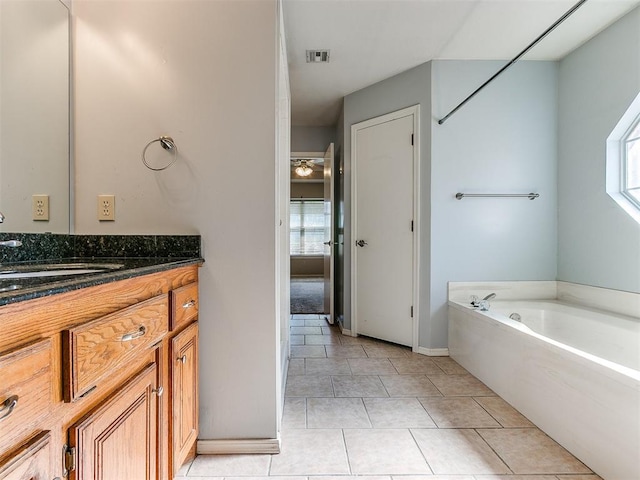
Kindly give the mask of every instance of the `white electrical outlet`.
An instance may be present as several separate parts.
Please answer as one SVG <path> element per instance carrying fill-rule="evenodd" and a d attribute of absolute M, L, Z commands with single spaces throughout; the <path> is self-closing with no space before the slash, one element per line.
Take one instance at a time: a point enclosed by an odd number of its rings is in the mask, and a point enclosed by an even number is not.
<path fill-rule="evenodd" d="M 32 196 L 32 219 L 35 221 L 49 221 L 49 196 L 37 194 Z"/>
<path fill-rule="evenodd" d="M 97 217 L 99 221 L 115 221 L 115 195 L 98 195 L 98 206 Z"/>

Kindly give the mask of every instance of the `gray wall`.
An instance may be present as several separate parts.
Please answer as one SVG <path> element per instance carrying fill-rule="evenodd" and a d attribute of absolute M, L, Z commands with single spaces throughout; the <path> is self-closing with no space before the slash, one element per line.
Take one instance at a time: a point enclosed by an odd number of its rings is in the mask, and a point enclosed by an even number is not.
<path fill-rule="evenodd" d="M 0 232 L 39 232 L 68 233 L 70 228 L 69 181 L 69 17 L 67 8 L 56 1 L 0 2 L 0 209 L 7 218 L 0 226 Z M 49 194 L 50 212 L 49 221 L 32 221 L 32 198 L 34 194 Z"/>
<path fill-rule="evenodd" d="M 640 90 L 640 8 L 632 12 L 564 59 L 560 64 L 559 76 L 560 82 L 559 125 L 561 134 L 559 141 L 559 239 L 558 278 L 567 281 L 640 293 L 640 225 L 620 208 L 605 191 L 605 141 Z"/>
<path fill-rule="evenodd" d="M 522 62 L 488 88 L 442 126 L 436 122 L 501 66 L 503 62 L 481 61 L 435 61 L 415 68 L 345 97 L 344 110 L 345 201 L 345 328 L 350 328 L 350 233 L 351 126 L 356 123 L 416 104 L 421 104 L 421 127 L 420 136 L 421 158 L 420 333 L 419 346 L 429 349 L 447 348 L 446 285 L 450 280 L 555 280 L 557 250 L 556 143 L 557 65 L 552 62 Z M 458 202 L 454 196 L 457 191 L 506 193 L 539 192 L 542 198 L 534 201 L 519 199 L 466 199 Z"/>
<path fill-rule="evenodd" d="M 479 85 L 501 67 L 505 62 L 481 61 L 435 61 L 432 68 L 433 118 L 430 124 L 432 129 L 431 230 L 431 319 L 421 324 L 421 346 L 447 347 L 447 281 L 555 280 L 557 251 L 556 146 L 557 64 L 553 62 L 520 62 L 491 84 L 442 125 L 436 123 Z M 495 199 L 473 198 L 455 200 L 456 192 L 473 193 L 540 193 L 540 198 L 535 200 L 499 198 Z"/>
<path fill-rule="evenodd" d="M 346 329 L 351 329 L 351 273 L 350 269 L 351 261 L 351 151 L 351 125 L 414 105 L 420 104 L 421 112 L 419 137 L 421 145 L 421 202 L 423 206 L 429 205 L 430 191 L 430 157 L 431 131 L 430 127 L 431 109 L 431 63 L 426 63 L 349 95 L 344 98 L 343 130 L 344 192 L 344 325 Z M 422 308 L 420 322 L 422 324 L 428 322 L 429 277 L 430 266 L 429 259 L 430 244 L 429 237 L 430 213 L 429 208 L 422 208 L 420 221 L 422 230 L 421 263 L 419 270 L 421 291 L 420 295 Z"/>
<path fill-rule="evenodd" d="M 335 142 L 335 127 L 313 127 L 291 126 L 291 152 L 325 152 L 331 142 Z"/>

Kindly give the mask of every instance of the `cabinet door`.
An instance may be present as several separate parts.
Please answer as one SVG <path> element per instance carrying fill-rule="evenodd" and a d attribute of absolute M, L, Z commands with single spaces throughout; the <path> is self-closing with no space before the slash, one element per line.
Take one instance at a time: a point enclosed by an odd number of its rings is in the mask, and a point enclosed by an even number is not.
<path fill-rule="evenodd" d="M 70 472 L 70 480 L 121 480 L 125 479 L 152 480 L 157 479 L 157 397 L 155 392 L 157 377 L 157 368 L 155 364 L 150 364 L 123 387 L 117 391 L 106 401 L 91 411 L 76 424 L 69 429 L 69 445 L 75 447 L 76 455 L 75 469 Z"/>
<path fill-rule="evenodd" d="M 174 475 L 187 457 L 197 438 L 198 432 L 198 323 L 194 322 L 182 332 L 172 339 L 171 348 L 172 381 L 171 386 L 171 406 L 172 422 L 171 420 L 173 469 Z"/>
<path fill-rule="evenodd" d="M 5 480 L 51 480 L 53 476 L 50 471 L 50 459 L 51 452 L 49 432 L 43 432 L 32 440 L 18 448 L 18 450 L 6 461 L 0 464 L 0 479 Z"/>

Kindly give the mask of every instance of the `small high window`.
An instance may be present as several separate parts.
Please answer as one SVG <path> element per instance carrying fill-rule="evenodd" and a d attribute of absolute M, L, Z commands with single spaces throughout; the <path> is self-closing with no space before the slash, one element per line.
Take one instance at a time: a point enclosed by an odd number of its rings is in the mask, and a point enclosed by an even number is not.
<path fill-rule="evenodd" d="M 640 224 L 640 93 L 632 103 L 613 130 L 607 140 L 606 175 L 606 190 L 610 197 L 626 212 Z"/>
<path fill-rule="evenodd" d="M 623 176 L 622 181 L 622 193 L 640 210 L 640 116 L 638 116 L 627 134 L 622 140 L 623 144 L 621 149 L 622 163 L 622 172 Z"/>

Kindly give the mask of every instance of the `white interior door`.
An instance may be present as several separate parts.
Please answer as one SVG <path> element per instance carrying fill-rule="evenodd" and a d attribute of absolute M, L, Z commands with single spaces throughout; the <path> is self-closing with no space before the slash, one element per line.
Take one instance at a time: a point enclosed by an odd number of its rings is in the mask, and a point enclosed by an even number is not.
<path fill-rule="evenodd" d="M 332 172 L 334 159 L 334 144 L 331 142 L 324 156 L 324 251 L 323 255 L 324 263 L 324 311 L 330 324 L 334 323 L 334 229 L 333 215 L 334 201 L 334 177 Z"/>
<path fill-rule="evenodd" d="M 408 346 L 413 346 L 414 251 L 414 113 L 393 119 L 393 114 L 352 126 L 353 199 L 353 237 L 355 244 L 352 248 L 354 263 L 353 287 L 354 305 L 352 324 L 356 333 Z"/>

